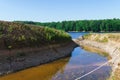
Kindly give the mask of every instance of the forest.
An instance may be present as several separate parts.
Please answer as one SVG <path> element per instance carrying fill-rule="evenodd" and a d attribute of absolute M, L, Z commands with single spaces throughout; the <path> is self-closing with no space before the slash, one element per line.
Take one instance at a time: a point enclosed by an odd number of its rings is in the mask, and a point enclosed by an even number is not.
<path fill-rule="evenodd" d="M 22 22 L 23 23 L 36 25 L 43 26 L 47 26 L 48 27 L 57 29 L 67 31 L 67 32 L 70 31 L 79 31 L 94 32 L 119 32 L 120 30 L 120 19 L 113 18 L 115 19 L 110 19 L 96 20 L 83 20 L 69 21 L 55 22 L 46 22 L 42 23 L 44 22 L 40 22 L 26 21 L 14 21 L 17 22 Z"/>

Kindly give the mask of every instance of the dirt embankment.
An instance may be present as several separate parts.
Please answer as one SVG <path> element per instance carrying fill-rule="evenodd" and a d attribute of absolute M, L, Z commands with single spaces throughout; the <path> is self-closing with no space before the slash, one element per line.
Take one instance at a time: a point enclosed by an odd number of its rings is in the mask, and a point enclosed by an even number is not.
<path fill-rule="evenodd" d="M 120 33 L 110 33 L 106 34 L 107 33 L 103 34 L 89 34 L 79 38 L 75 40 L 74 41 L 78 44 L 82 46 L 88 46 L 96 48 L 105 52 L 109 53 L 110 57 L 111 56 L 112 60 L 111 64 L 112 62 L 112 70 L 113 68 L 112 77 L 110 78 L 117 80 L 119 80 L 120 79 L 119 75 L 120 77 L 120 64 L 119 66 L 120 62 Z"/>
<path fill-rule="evenodd" d="M 28 68 L 30 67 L 39 65 L 45 63 L 50 62 L 57 59 L 68 56 L 70 56 L 72 51 L 76 45 L 75 43 L 71 41 L 72 42 L 70 42 L 59 44 L 50 45 L 37 48 L 25 48 L 21 49 L 9 50 L 0 50 L 0 75 L 2 75 L 17 71 Z"/>

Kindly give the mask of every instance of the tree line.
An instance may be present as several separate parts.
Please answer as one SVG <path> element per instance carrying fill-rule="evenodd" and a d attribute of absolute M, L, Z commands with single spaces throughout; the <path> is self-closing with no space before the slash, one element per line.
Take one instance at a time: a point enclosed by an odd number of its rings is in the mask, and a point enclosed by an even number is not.
<path fill-rule="evenodd" d="M 85 31 L 100 32 L 107 32 L 120 31 L 120 19 L 113 18 L 115 19 L 111 19 L 97 20 L 83 20 L 69 21 L 55 22 L 47 22 L 43 23 L 39 22 L 27 21 L 18 21 L 16 22 L 20 22 L 28 24 L 38 25 L 42 26 L 46 26 L 57 29 L 67 31 Z"/>

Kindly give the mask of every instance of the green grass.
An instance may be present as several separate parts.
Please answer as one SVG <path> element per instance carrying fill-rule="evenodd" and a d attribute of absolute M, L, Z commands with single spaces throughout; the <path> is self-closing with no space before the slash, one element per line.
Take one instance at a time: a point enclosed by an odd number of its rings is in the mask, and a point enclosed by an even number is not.
<path fill-rule="evenodd" d="M 0 49 L 5 49 L 7 48 L 8 50 L 10 45 L 11 49 L 15 48 L 30 47 L 39 47 L 43 45 L 53 44 L 55 43 L 59 43 L 66 42 L 71 40 L 71 38 L 69 34 L 63 31 L 54 29 L 52 28 L 37 26 L 33 25 L 29 25 L 21 23 L 13 22 L 0 21 L 0 45 L 1 43 Z"/>

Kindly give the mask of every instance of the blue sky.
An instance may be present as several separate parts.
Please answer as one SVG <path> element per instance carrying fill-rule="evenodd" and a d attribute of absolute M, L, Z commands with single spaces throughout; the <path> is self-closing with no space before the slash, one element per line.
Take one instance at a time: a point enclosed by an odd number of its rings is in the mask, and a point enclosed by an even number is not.
<path fill-rule="evenodd" d="M 93 19 L 99 19 L 116 18 L 120 18 L 120 0 L 0 0 L 0 20 L 5 20 L 9 21 L 20 20 L 25 21 L 23 20 L 31 21 L 46 22 L 57 21 L 72 20 L 76 20 Z"/>

